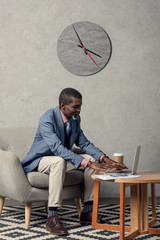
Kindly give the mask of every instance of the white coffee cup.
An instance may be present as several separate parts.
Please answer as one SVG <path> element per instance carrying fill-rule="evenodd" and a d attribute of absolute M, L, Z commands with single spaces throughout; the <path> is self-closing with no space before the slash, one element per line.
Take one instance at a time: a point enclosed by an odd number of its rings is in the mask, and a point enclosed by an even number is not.
<path fill-rule="evenodd" d="M 124 158 L 124 154 L 122 153 L 114 153 L 113 156 L 114 161 L 118 162 L 119 163 L 123 163 Z"/>

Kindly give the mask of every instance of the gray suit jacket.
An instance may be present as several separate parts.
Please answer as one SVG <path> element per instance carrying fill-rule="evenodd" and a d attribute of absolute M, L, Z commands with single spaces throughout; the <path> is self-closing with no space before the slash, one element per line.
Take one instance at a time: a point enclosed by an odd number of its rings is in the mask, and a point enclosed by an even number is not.
<path fill-rule="evenodd" d="M 64 147 L 65 139 L 65 132 L 64 125 L 60 111 L 59 105 L 58 107 L 48 110 L 40 119 L 38 127 L 35 138 L 30 150 L 22 162 L 23 167 L 26 174 L 27 173 L 33 171 L 37 166 L 39 162 L 43 156 L 59 156 L 68 161 L 76 167 L 74 168 L 78 168 L 80 164 L 83 159 L 83 157 L 71 151 L 73 144 L 75 144 L 82 149 L 83 153 L 87 153 L 99 161 L 100 156 L 104 154 L 101 150 L 97 148 L 86 138 L 81 129 L 80 124 L 80 117 L 76 120 L 71 120 L 71 126 L 72 128 L 68 148 Z"/>

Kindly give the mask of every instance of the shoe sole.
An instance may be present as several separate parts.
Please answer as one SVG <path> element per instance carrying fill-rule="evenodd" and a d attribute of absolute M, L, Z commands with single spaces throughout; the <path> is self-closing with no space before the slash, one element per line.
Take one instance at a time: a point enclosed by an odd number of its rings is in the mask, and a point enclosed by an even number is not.
<path fill-rule="evenodd" d="M 65 235 L 69 235 L 68 231 L 67 233 L 58 233 L 50 231 L 50 229 L 46 227 L 46 230 L 50 232 L 50 234 L 57 235 L 61 235 L 59 236 Z"/>
<path fill-rule="evenodd" d="M 80 224 L 83 225 L 91 225 L 92 223 L 88 221 L 80 221 Z"/>

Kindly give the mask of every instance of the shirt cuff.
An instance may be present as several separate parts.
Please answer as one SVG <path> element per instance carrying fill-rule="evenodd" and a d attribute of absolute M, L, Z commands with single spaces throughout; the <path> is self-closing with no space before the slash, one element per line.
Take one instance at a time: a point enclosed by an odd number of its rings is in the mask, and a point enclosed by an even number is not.
<path fill-rule="evenodd" d="M 106 155 L 102 155 L 99 160 L 101 161 L 99 162 L 102 162 L 102 158 Z"/>
<path fill-rule="evenodd" d="M 108 156 L 104 155 L 102 155 L 99 159 L 100 162 L 103 162 L 102 158 L 105 156 L 105 157 L 110 158 Z"/>
<path fill-rule="evenodd" d="M 88 159 L 84 159 L 82 160 L 80 165 L 85 168 L 87 167 L 89 160 Z"/>

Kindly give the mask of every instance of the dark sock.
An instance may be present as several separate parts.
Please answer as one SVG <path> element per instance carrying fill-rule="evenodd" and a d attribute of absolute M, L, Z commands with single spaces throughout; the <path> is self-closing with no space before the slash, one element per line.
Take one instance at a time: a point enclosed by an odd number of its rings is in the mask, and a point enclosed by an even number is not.
<path fill-rule="evenodd" d="M 49 207 L 48 216 L 49 217 L 53 216 L 57 216 L 57 207 Z"/>
<path fill-rule="evenodd" d="M 93 201 L 87 201 L 89 202 L 85 202 L 84 205 L 83 212 L 88 212 L 92 211 L 93 205 Z"/>

